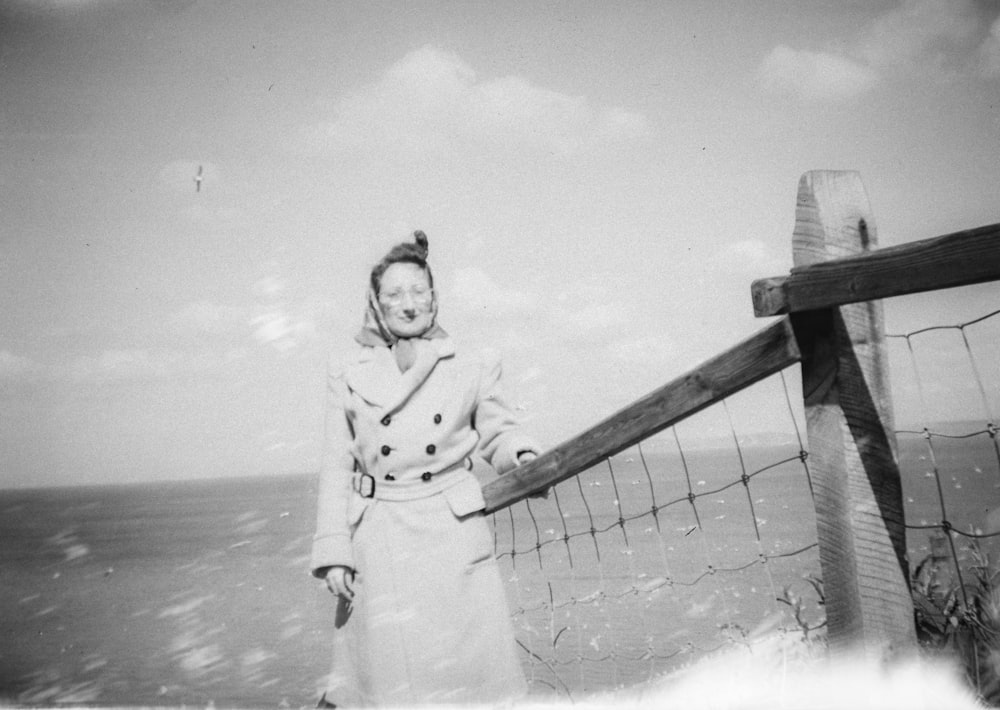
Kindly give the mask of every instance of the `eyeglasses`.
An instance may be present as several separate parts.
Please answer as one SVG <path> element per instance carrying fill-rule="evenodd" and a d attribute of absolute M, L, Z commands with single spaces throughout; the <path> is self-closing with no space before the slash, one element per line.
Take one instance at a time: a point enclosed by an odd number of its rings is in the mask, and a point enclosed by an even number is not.
<path fill-rule="evenodd" d="M 407 294 L 413 303 L 419 305 L 424 305 L 430 302 L 433 297 L 433 289 L 423 286 L 419 286 L 406 290 L 401 289 L 388 292 L 380 293 L 378 298 L 380 302 L 393 306 L 399 306 L 403 301 Z"/>

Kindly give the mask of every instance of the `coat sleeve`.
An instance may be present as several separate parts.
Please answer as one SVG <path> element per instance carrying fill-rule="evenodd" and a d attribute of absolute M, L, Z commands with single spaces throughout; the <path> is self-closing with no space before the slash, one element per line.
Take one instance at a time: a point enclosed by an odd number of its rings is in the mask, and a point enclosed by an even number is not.
<path fill-rule="evenodd" d="M 323 455 L 318 484 L 317 526 L 313 541 L 310 569 L 313 576 L 322 577 L 330 566 L 343 565 L 354 569 L 350 530 L 347 511 L 355 462 L 353 452 L 353 432 L 345 410 L 349 395 L 349 391 L 341 373 L 334 371 L 331 367 L 327 379 L 326 407 Z"/>
<path fill-rule="evenodd" d="M 483 456 L 497 472 L 502 474 L 517 467 L 517 454 L 528 451 L 538 454 L 540 449 L 535 442 L 521 431 L 519 424 L 513 413 L 504 400 L 500 384 L 502 368 L 499 356 L 489 351 L 484 356 L 480 380 L 480 387 L 474 419 L 475 427 L 480 436 L 479 448 Z"/>

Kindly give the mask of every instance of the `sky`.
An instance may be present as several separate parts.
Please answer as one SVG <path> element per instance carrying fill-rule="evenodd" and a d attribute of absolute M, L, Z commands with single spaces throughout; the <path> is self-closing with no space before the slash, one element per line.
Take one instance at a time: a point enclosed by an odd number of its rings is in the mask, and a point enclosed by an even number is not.
<path fill-rule="evenodd" d="M 326 363 L 347 353 L 361 318 L 368 271 L 387 249 L 419 228 L 427 232 L 440 305 L 439 322 L 463 348 L 494 347 L 503 354 L 507 396 L 543 446 L 557 444 L 770 323 L 753 317 L 750 282 L 789 271 L 798 177 L 809 169 L 858 170 L 865 184 L 882 247 L 1000 222 L 1000 3 L 996 0 L 762 0 L 758 2 L 215 2 L 184 0 L 2 0 L 0 12 L 0 488 L 310 472 L 319 466 Z M 995 284 L 885 302 L 889 330 L 964 322 L 1000 307 Z M 741 433 L 789 428 L 773 383 L 735 398 L 732 414 Z M 964 402 L 972 384 L 957 373 L 962 350 L 938 358 L 948 366 L 921 393 L 926 400 Z M 996 317 L 969 335 L 987 345 L 997 341 Z M 900 375 L 900 400 L 918 407 L 909 377 Z M 996 390 L 995 356 L 985 355 L 982 376 Z M 962 416 L 962 406 L 943 404 L 942 416 Z"/>

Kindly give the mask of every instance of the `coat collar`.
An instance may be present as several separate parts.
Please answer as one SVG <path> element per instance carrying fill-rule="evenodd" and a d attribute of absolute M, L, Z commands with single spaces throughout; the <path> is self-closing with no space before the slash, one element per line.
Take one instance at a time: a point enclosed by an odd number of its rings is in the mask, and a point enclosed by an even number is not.
<path fill-rule="evenodd" d="M 455 356 L 455 345 L 450 337 L 427 340 L 422 338 L 416 341 L 417 356 L 413 365 L 404 374 L 400 372 L 391 350 L 386 347 L 363 347 L 357 358 L 346 368 L 345 377 L 349 387 L 371 404 L 381 407 L 389 414 L 400 408 L 428 377 L 440 359 Z"/>

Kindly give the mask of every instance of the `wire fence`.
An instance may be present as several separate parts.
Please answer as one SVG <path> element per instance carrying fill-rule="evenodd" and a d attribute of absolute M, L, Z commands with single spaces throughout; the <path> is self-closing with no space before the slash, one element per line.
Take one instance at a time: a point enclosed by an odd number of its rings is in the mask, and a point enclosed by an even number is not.
<path fill-rule="evenodd" d="M 918 416 L 909 415 L 906 420 L 917 424 L 896 430 L 900 446 L 901 469 L 911 474 L 904 477 L 904 493 L 909 507 L 906 525 L 911 555 L 937 553 L 931 547 L 932 541 L 947 540 L 955 563 L 960 558 L 955 539 L 970 541 L 1000 537 L 1000 520 L 994 520 L 1000 499 L 1000 447 L 995 409 L 995 388 L 988 385 L 984 360 L 989 359 L 995 367 L 999 355 L 995 334 L 1000 326 L 1000 309 L 963 323 L 930 326 L 903 333 L 888 333 L 887 338 L 904 344 L 903 362 L 919 403 Z M 948 417 L 947 405 L 937 401 L 943 389 L 955 388 L 960 377 L 965 391 L 951 393 L 962 400 L 963 418 Z M 975 348 L 969 331 L 982 330 L 979 346 Z M 952 342 L 931 342 L 932 336 L 951 336 Z M 920 358 L 921 346 L 926 346 L 927 354 Z M 951 373 L 940 372 L 946 367 Z"/>
<path fill-rule="evenodd" d="M 908 425 L 897 430 L 905 501 L 907 538 L 918 634 L 925 645 L 957 651 L 964 660 L 969 678 L 983 698 L 1000 698 L 1000 670 L 992 659 L 1000 650 L 1000 505 L 1000 451 L 996 413 L 998 365 L 1000 361 L 1000 309 L 965 322 L 925 327 L 886 336 L 896 348 L 897 359 L 915 395 L 917 417 L 906 411 Z M 961 401 L 961 417 L 949 410 L 949 401 Z"/>
<path fill-rule="evenodd" d="M 494 514 L 495 550 L 508 585 L 519 642 L 524 652 L 533 693 L 567 696 L 634 685 L 733 644 L 752 645 L 755 639 L 776 629 L 794 627 L 812 634 L 823 626 L 815 523 L 807 456 L 783 372 L 752 388 L 770 387 L 785 409 L 784 432 L 742 432 L 725 401 L 554 487 L 546 499 L 531 499 Z M 705 430 L 722 434 L 706 440 Z"/>
<path fill-rule="evenodd" d="M 822 642 L 826 629 L 807 444 L 803 441 L 801 398 L 790 396 L 787 370 L 676 425 L 552 488 L 547 499 L 530 499 L 493 514 L 495 549 L 513 606 L 513 617 L 533 694 L 569 697 L 641 684 L 731 646 L 748 646 L 778 631 Z M 906 519 L 907 541 L 919 633 L 922 619 L 946 630 L 958 614 L 967 622 L 981 604 L 984 585 L 992 584 L 1000 538 L 1000 446 L 996 421 L 1000 314 L 1000 309 L 969 321 L 888 335 L 891 367 L 913 391 L 898 396 L 897 419 L 908 423 L 896 430 Z M 767 431 L 736 420 L 733 414 L 744 397 L 766 402 Z M 1000 637 L 986 636 L 993 649 L 1000 649 Z M 983 681 L 975 670 L 972 680 L 981 690 Z M 952 343 L 929 342 L 950 335 Z M 773 426 L 778 411 L 784 427 Z"/>

